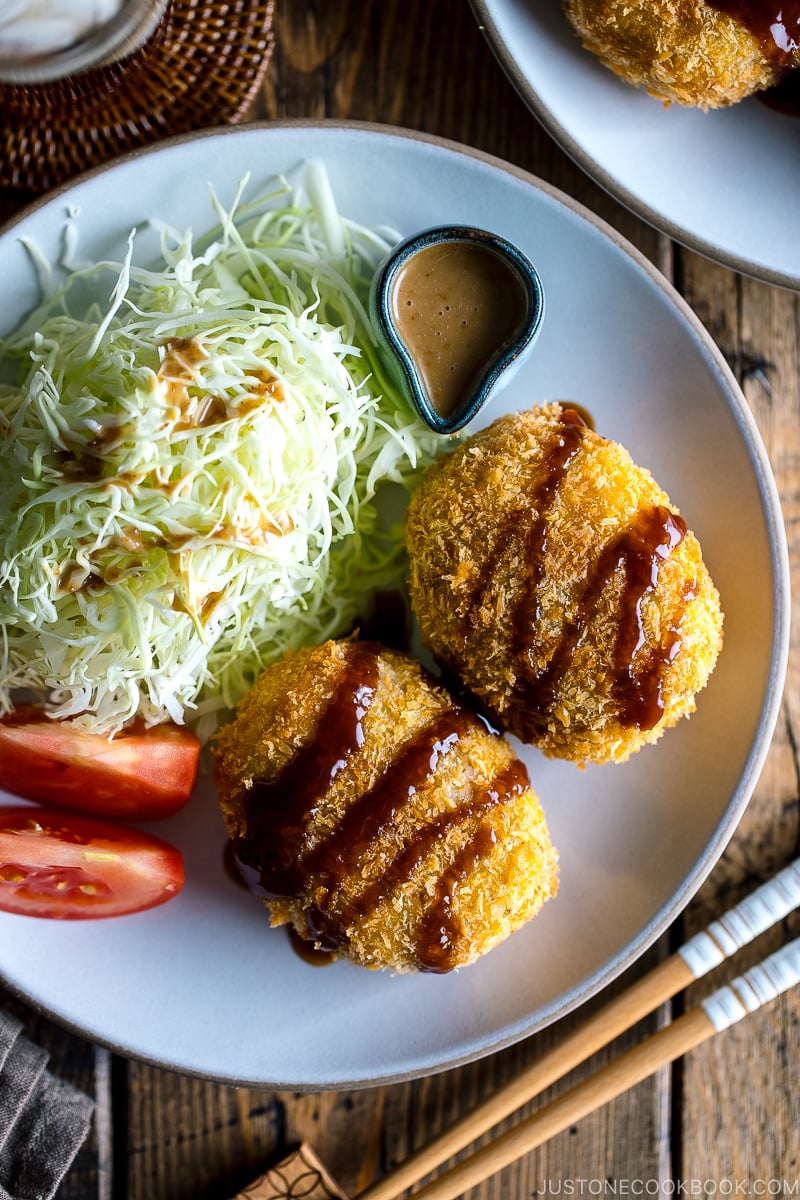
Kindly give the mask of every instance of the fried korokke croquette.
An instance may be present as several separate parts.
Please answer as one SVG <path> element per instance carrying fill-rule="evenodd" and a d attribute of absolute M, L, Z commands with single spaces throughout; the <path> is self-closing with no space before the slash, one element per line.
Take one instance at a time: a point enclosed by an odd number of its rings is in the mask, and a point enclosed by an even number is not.
<path fill-rule="evenodd" d="M 347 957 L 367 967 L 440 973 L 471 963 L 536 914 L 557 888 L 557 856 L 526 770 L 507 743 L 433 681 L 412 657 L 363 641 L 343 640 L 300 651 L 269 667 L 218 736 L 214 749 L 214 773 L 223 812 L 242 875 L 269 907 L 273 925 L 291 924 L 300 937 L 337 957 Z"/>
<path fill-rule="evenodd" d="M 431 467 L 411 501 L 406 519 L 411 601 L 423 638 L 442 666 L 465 685 L 498 728 L 534 745 L 550 756 L 582 762 L 622 761 L 695 708 L 695 695 L 707 682 L 721 646 L 720 600 L 703 563 L 698 542 L 648 471 L 636 467 L 626 450 L 589 429 L 577 412 L 553 405 L 502 417 Z"/>
<path fill-rule="evenodd" d="M 563 0 L 566 15 L 586 48 L 630 84 L 643 87 L 662 102 L 709 109 L 730 105 L 778 83 L 788 72 L 800 65 L 800 54 L 796 37 L 788 36 L 789 13 L 784 24 L 780 4 L 746 5 L 725 0 L 715 3 L 700 0 Z"/>

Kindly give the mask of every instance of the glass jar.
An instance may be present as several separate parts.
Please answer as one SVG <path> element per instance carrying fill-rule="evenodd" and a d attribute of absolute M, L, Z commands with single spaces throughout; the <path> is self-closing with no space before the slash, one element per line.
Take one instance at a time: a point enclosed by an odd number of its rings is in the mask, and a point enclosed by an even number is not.
<path fill-rule="evenodd" d="M 156 30 L 166 7 L 167 0 L 106 0 L 77 4 L 72 0 L 13 0 L 4 20 L 0 12 L 0 82 L 30 86 L 81 75 L 85 72 L 119 62 L 140 48 Z"/>

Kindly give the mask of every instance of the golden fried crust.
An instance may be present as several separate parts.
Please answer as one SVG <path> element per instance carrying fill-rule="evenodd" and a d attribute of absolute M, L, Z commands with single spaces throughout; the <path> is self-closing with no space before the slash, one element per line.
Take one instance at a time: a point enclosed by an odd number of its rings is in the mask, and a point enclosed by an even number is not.
<path fill-rule="evenodd" d="M 374 647 L 374 686 L 362 720 L 363 744 L 351 757 L 332 748 L 343 764 L 318 792 L 305 817 L 302 833 L 291 854 L 299 865 L 293 893 L 268 898 L 273 924 L 291 923 L 300 936 L 371 968 L 444 971 L 470 963 L 531 918 L 557 889 L 557 854 L 551 844 L 543 813 L 523 767 L 506 741 L 492 734 L 471 714 L 467 714 L 408 656 Z M 363 643 L 340 641 L 297 652 L 267 669 L 240 706 L 235 720 L 222 729 L 212 749 L 215 779 L 226 824 L 236 847 L 249 839 L 258 822 L 259 787 L 287 778 L 286 771 L 330 737 L 345 681 L 359 661 L 372 671 Z M 428 737 L 436 721 L 439 732 L 421 758 L 436 769 L 409 775 L 404 753 Z"/>
<path fill-rule="evenodd" d="M 741 21 L 699 0 L 563 0 L 565 12 L 585 47 L 630 84 L 643 87 L 661 101 L 708 109 L 729 105 L 776 83 L 783 73 L 775 60 L 768 57 L 758 40 Z"/>
<path fill-rule="evenodd" d="M 561 406 L 554 405 L 503 417 L 430 469 L 408 508 L 405 535 L 410 561 L 410 596 L 423 639 L 443 665 L 474 694 L 501 728 L 541 748 L 547 755 L 579 761 L 621 761 L 695 709 L 695 693 L 705 685 L 721 648 L 721 607 L 694 536 L 688 530 L 675 547 L 642 558 L 646 584 L 655 570 L 657 586 L 642 586 L 637 605 L 632 603 L 628 560 L 622 551 L 642 521 L 657 513 L 664 529 L 681 518 L 650 474 L 634 465 L 626 450 L 585 427 L 565 426 Z M 554 446 L 572 429 L 574 450 L 561 475 L 553 467 Z"/>

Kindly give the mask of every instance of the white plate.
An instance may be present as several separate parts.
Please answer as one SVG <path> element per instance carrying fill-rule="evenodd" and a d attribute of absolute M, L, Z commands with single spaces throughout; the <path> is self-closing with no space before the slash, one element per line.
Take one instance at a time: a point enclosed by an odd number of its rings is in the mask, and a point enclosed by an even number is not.
<path fill-rule="evenodd" d="M 184 849 L 188 884 L 174 901 L 144 914 L 112 920 L 64 923 L 0 914 L 0 975 L 10 987 L 59 1020 L 128 1055 L 220 1080 L 297 1089 L 339 1088 L 430 1073 L 511 1043 L 574 1008 L 633 961 L 674 918 L 715 863 L 747 802 L 772 734 L 785 666 L 788 623 L 788 569 L 784 535 L 770 467 L 746 405 L 718 350 L 677 294 L 638 253 L 576 204 L 512 167 L 455 145 L 379 127 L 289 124 L 208 133 L 132 156 L 39 204 L 0 237 L 0 329 L 8 326 L 35 296 L 34 274 L 19 238 L 32 236 L 47 254 L 56 255 L 67 208 L 81 209 L 83 250 L 119 254 L 129 227 L 152 214 L 200 231 L 208 224 L 207 181 L 226 200 L 246 170 L 253 171 L 252 195 L 272 174 L 312 157 L 324 159 L 343 212 L 363 222 L 386 223 L 405 233 L 448 222 L 484 225 L 517 243 L 539 267 L 547 298 L 547 314 L 536 350 L 489 414 L 565 397 L 589 407 L 600 432 L 626 443 L 637 462 L 650 468 L 697 532 L 726 609 L 726 647 L 696 715 L 624 765 L 579 769 L 524 751 L 562 858 L 561 893 L 535 921 L 470 968 L 447 976 L 391 976 L 340 963 L 316 970 L 296 957 L 283 930 L 269 930 L 263 908 L 223 873 L 224 829 L 210 785 L 204 785 L 180 816 L 152 828 Z"/>
<path fill-rule="evenodd" d="M 800 118 L 770 109 L 756 97 L 729 108 L 706 113 L 673 105 L 669 108 L 618 78 L 582 47 L 562 11 L 561 0 L 472 0 L 473 7 L 496 55 L 518 92 L 563 149 L 596 181 L 630 209 L 674 239 L 727 266 L 780 286 L 800 289 L 800 239 L 795 236 L 800 185 Z"/>

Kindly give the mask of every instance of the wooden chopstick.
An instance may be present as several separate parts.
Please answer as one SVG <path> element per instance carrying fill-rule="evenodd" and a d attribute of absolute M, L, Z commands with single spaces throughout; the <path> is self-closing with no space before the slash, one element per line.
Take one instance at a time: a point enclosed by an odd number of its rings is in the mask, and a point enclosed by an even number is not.
<path fill-rule="evenodd" d="M 394 1200 L 416 1183 L 622 1033 L 647 1014 L 776 923 L 800 904 L 800 857 L 687 942 L 684 946 L 585 1021 L 578 1029 L 478 1107 L 359 1195 L 358 1200 Z M 668 1052 L 674 1040 L 700 1032 L 709 1036 L 702 1008 L 698 1017 L 688 1014 L 654 1036 L 669 1035 L 658 1045 Z M 492 1145 L 510 1145 L 511 1131 Z M 678 1057 L 690 1048 L 689 1044 L 672 1055 Z M 426 1188 L 417 1195 L 428 1195 Z"/>
<path fill-rule="evenodd" d="M 799 937 L 776 952 L 661 1030 L 502 1135 L 447 1172 L 415 1192 L 413 1200 L 453 1200 L 506 1166 L 647 1077 L 660 1067 L 669 1063 L 800 982 L 800 941 Z"/>

